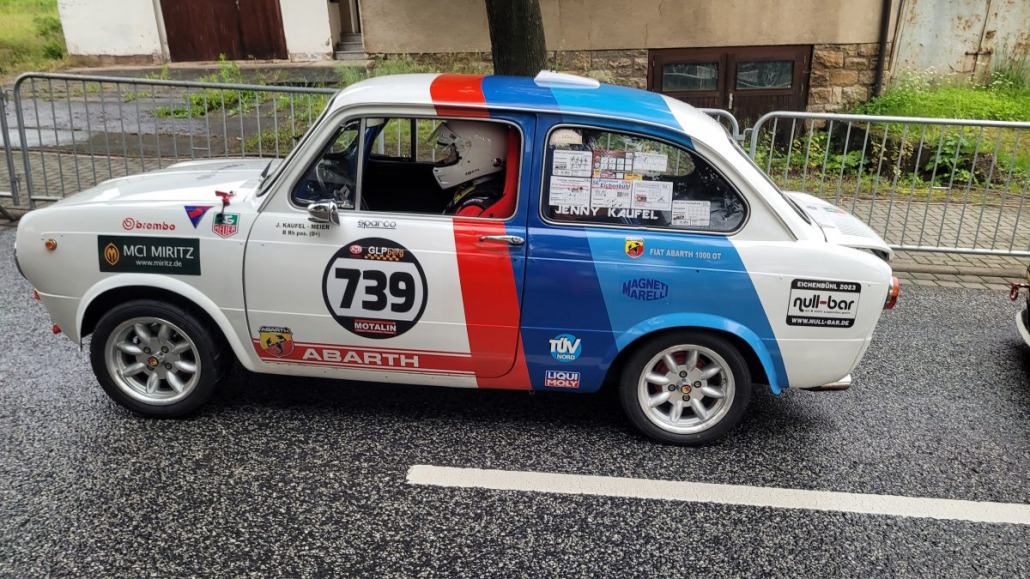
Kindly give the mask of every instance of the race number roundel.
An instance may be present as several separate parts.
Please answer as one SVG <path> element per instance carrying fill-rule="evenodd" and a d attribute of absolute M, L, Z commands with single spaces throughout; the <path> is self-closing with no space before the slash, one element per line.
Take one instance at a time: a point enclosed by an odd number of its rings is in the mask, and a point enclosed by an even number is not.
<path fill-rule="evenodd" d="M 328 264 L 323 277 L 323 296 L 328 310 L 339 324 L 354 334 L 371 339 L 385 339 L 398 336 L 415 326 L 425 310 L 428 296 L 426 277 L 421 265 L 411 252 L 397 243 L 383 238 L 364 238 L 353 242 L 338 250 Z"/>

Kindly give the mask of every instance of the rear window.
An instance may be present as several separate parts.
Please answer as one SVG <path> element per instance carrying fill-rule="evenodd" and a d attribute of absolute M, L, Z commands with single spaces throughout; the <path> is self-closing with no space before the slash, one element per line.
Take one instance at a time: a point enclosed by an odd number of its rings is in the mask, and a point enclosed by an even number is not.
<path fill-rule="evenodd" d="M 544 214 L 551 222 L 669 228 L 706 232 L 728 233 L 737 230 L 745 220 L 748 209 L 742 198 L 714 168 L 694 152 L 660 141 L 627 133 L 606 131 L 580 127 L 559 127 L 549 135 L 544 176 L 545 203 Z"/>

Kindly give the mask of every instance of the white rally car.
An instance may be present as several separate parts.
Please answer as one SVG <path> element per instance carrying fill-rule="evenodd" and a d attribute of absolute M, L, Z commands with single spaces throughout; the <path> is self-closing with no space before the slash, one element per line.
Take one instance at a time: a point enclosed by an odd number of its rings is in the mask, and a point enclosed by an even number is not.
<path fill-rule="evenodd" d="M 364 80 L 338 93 L 286 160 L 211 160 L 181 163 L 155 172 L 112 180 L 24 216 L 18 230 L 16 259 L 56 324 L 76 344 L 89 334 L 92 366 L 104 390 L 121 405 L 147 416 L 178 416 L 206 402 L 233 357 L 252 372 L 458 387 L 594 392 L 606 381 L 616 384 L 632 424 L 654 439 L 692 445 L 719 438 L 741 419 L 754 382 L 771 388 L 843 388 L 868 347 L 882 309 L 893 306 L 899 288 L 888 263 L 891 251 L 875 233 L 849 215 L 808 195 L 781 193 L 715 122 L 682 102 L 652 93 L 544 72 L 537 79 L 454 75 L 411 75 Z"/>

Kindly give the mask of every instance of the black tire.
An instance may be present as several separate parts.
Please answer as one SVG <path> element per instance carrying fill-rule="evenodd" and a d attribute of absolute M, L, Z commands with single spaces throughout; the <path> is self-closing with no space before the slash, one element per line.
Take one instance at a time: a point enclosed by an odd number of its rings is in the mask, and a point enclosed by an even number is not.
<path fill-rule="evenodd" d="M 697 331 L 680 331 L 663 335 L 650 340 L 635 350 L 625 364 L 619 385 L 620 400 L 625 413 L 632 424 L 645 435 L 664 443 L 688 446 L 708 444 L 722 437 L 739 423 L 749 402 L 751 391 L 751 379 L 747 365 L 737 348 L 721 337 Z M 645 368 L 653 374 L 676 376 L 678 381 L 674 384 L 662 384 L 646 381 L 643 385 Z M 682 415 L 674 421 L 673 405 L 680 404 L 690 418 L 681 425 Z M 673 361 L 682 364 L 671 370 L 660 354 L 673 349 Z M 691 371 L 686 371 L 690 350 L 697 351 L 699 361 Z M 712 361 L 723 369 L 709 379 L 697 380 L 706 371 L 715 371 Z M 668 392 L 669 400 L 652 408 L 643 401 L 645 397 L 655 401 L 660 400 Z M 703 407 L 699 410 L 706 413 L 706 420 L 692 408 L 695 398 Z M 722 393 L 724 398 L 711 397 L 705 392 L 713 394 Z M 663 374 L 655 368 L 669 370 Z"/>
<path fill-rule="evenodd" d="M 186 309 L 171 303 L 148 299 L 133 301 L 118 305 L 102 316 L 95 328 L 90 346 L 90 357 L 93 370 L 100 384 L 109 397 L 120 405 L 139 415 L 158 418 L 180 417 L 194 411 L 209 399 L 228 367 L 224 343 L 217 328 L 211 328 L 203 319 Z M 141 326 L 153 340 L 144 340 L 138 331 Z M 117 344 L 131 350 L 135 348 L 139 353 L 123 351 Z M 149 379 L 157 374 L 152 392 Z M 143 365 L 132 374 L 126 372 Z"/>

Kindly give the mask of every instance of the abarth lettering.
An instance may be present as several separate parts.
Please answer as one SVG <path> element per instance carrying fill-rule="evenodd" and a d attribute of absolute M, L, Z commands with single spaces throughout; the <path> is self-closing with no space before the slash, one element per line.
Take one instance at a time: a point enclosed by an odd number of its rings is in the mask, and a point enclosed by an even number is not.
<path fill-rule="evenodd" d="M 357 352 L 352 350 L 322 349 L 307 347 L 301 359 L 306 360 L 350 364 L 359 364 L 368 366 L 406 368 L 419 368 L 419 355 L 413 355 L 409 356 L 404 354 L 381 352 Z"/>

